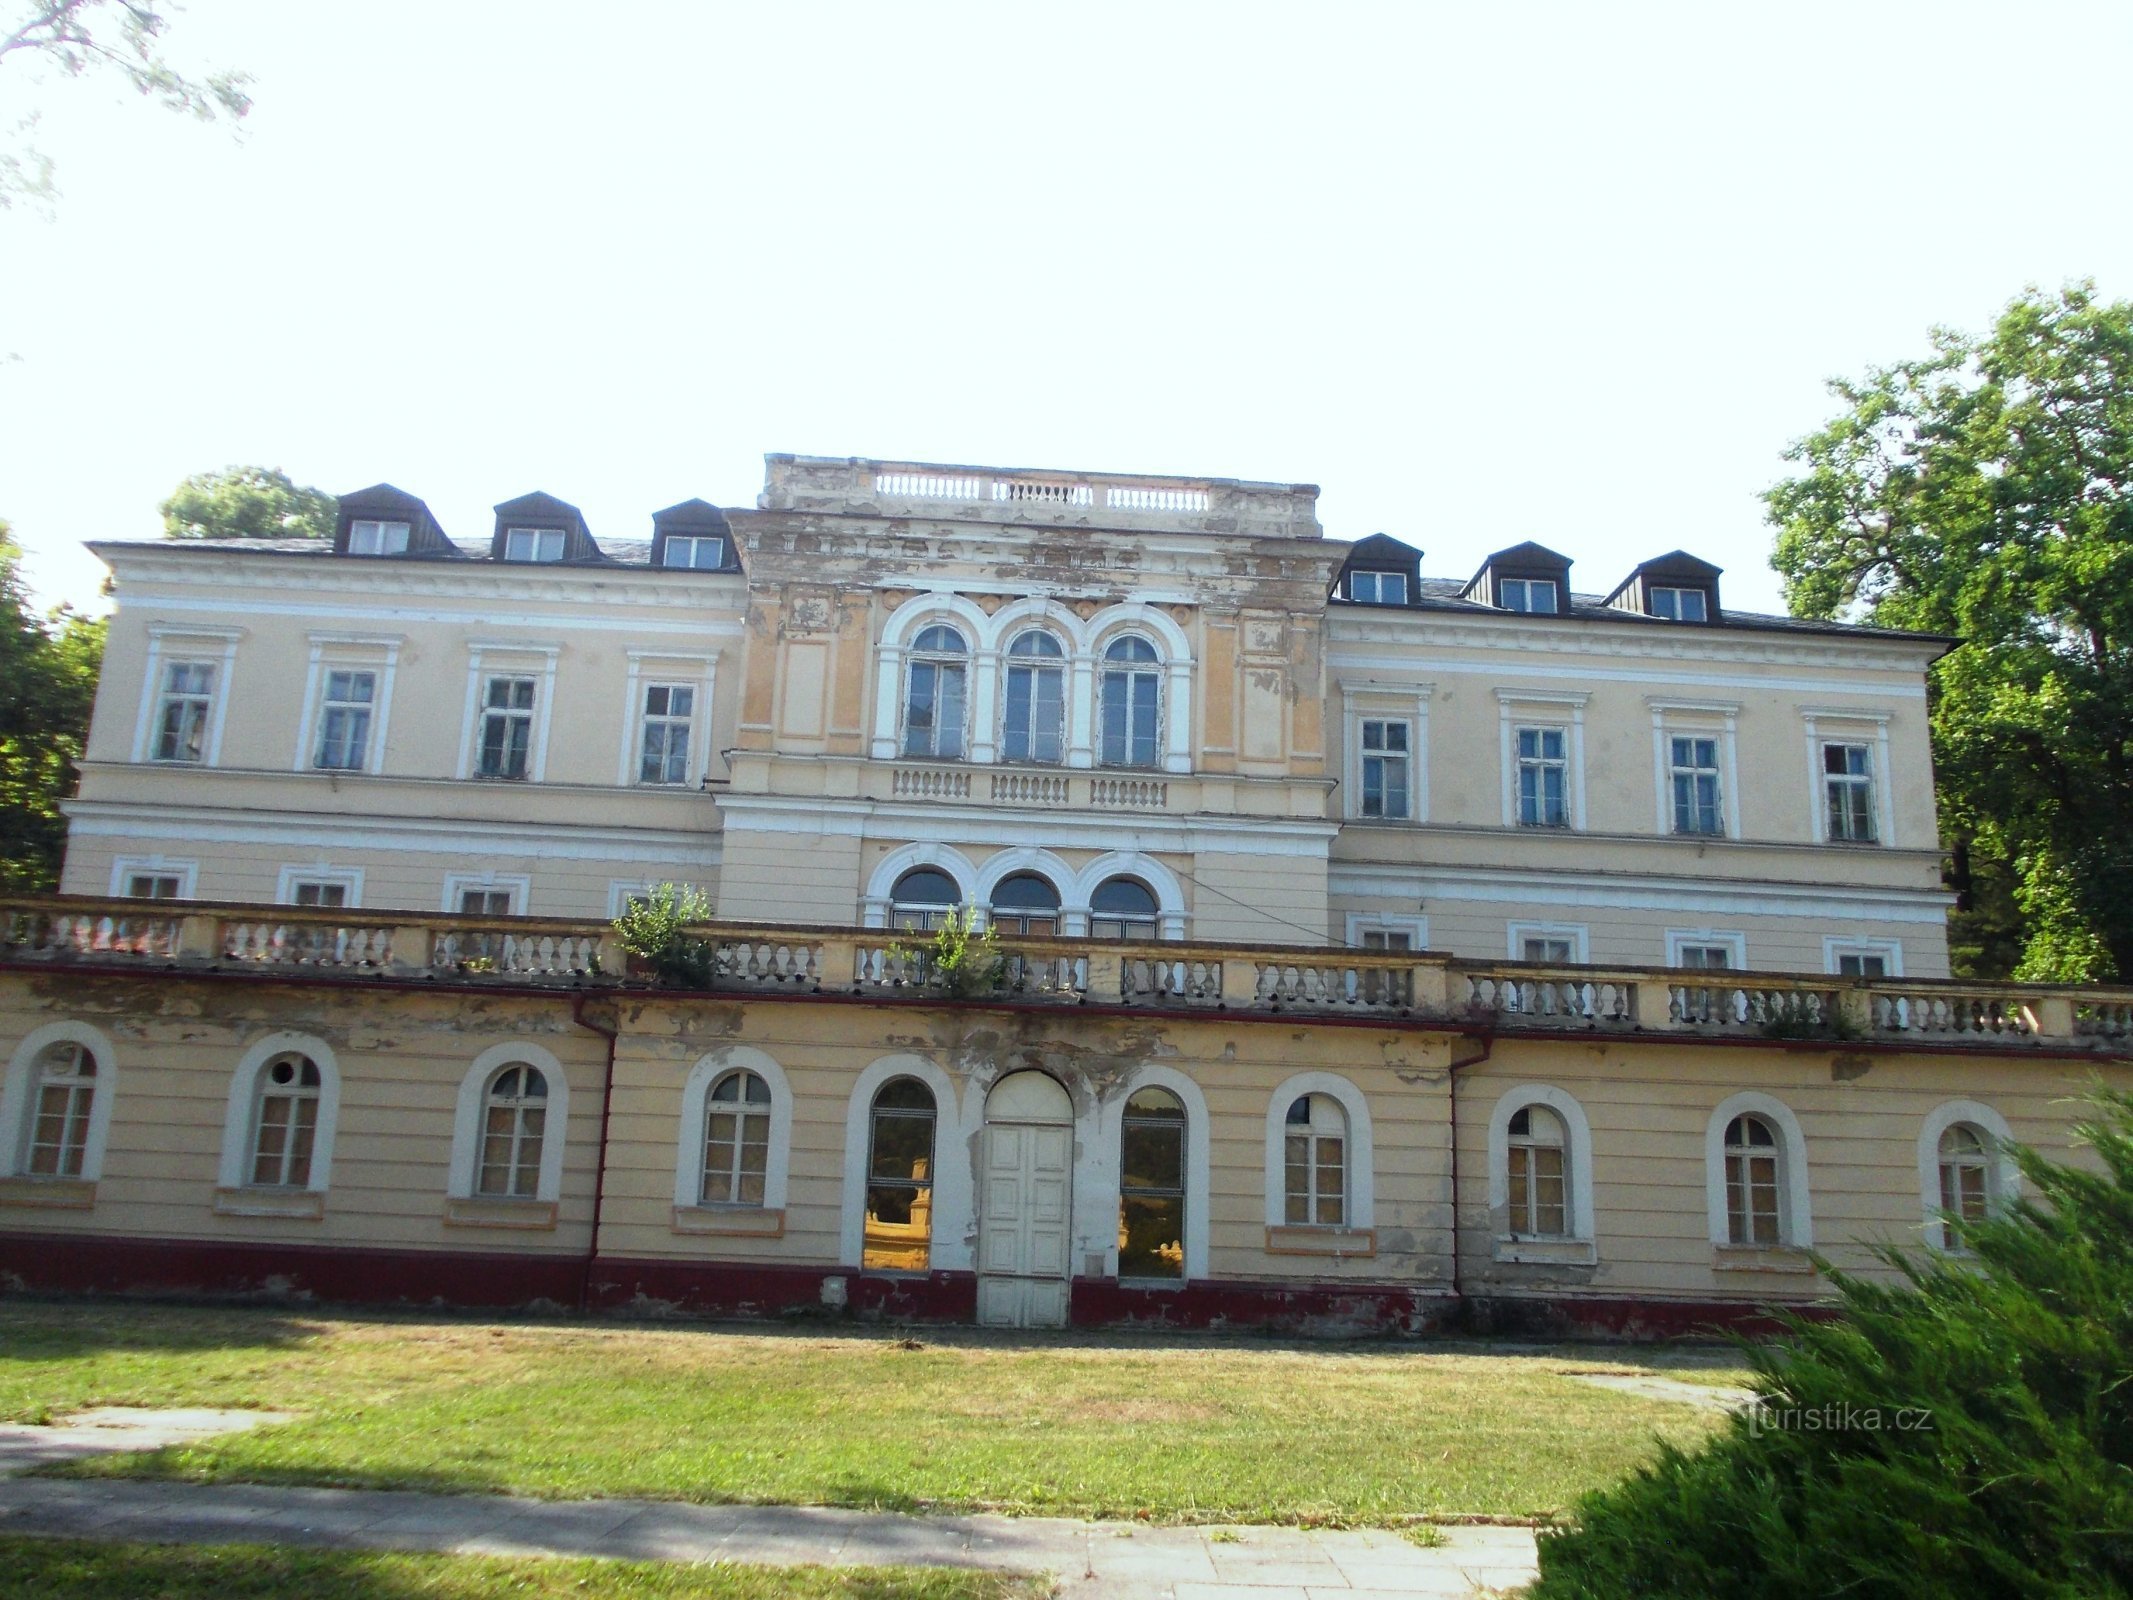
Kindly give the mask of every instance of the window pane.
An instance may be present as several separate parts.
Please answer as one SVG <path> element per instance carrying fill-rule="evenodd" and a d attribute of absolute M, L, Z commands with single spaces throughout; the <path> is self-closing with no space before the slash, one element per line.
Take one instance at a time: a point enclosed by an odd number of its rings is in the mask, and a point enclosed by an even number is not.
<path fill-rule="evenodd" d="M 1118 1270 L 1121 1277 L 1178 1279 L 1183 1277 L 1184 1200 L 1182 1195 L 1129 1194 L 1122 1196 Z"/>
<path fill-rule="evenodd" d="M 915 1181 L 929 1178 L 934 1131 L 933 1117 L 927 1116 L 877 1112 L 873 1122 L 871 1174 L 875 1179 L 892 1178 Z"/>
<path fill-rule="evenodd" d="M 1182 1123 L 1154 1124 L 1128 1119 L 1122 1129 L 1121 1184 L 1129 1188 L 1182 1189 L 1184 1174 L 1184 1128 Z"/>
<path fill-rule="evenodd" d="M 930 1185 L 913 1188 L 873 1184 L 868 1188 L 863 1240 L 862 1266 L 870 1270 L 925 1271 L 929 1265 L 930 1216 Z"/>

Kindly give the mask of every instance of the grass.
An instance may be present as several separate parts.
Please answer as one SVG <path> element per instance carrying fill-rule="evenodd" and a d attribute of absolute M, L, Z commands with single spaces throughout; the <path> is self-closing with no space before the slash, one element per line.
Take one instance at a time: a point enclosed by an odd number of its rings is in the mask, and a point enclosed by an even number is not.
<path fill-rule="evenodd" d="M 297 1421 L 184 1448 L 77 1463 L 67 1473 L 576 1497 L 608 1496 L 1201 1521 L 1394 1525 L 1429 1514 L 1549 1515 L 1650 1457 L 1657 1437 L 1688 1445 L 1717 1422 L 1695 1407 L 1602 1390 L 1572 1377 L 1582 1371 L 1681 1373 L 1692 1358 L 1669 1352 L 1662 1367 L 1622 1349 L 1490 1352 L 1487 1347 L 1302 1345 L 1263 1340 L 1072 1335 L 1017 1339 L 960 1331 L 908 1337 L 863 1331 L 739 1331 L 618 1324 L 491 1323 L 13 1300 L 0 1303 L 0 1419 L 18 1420 L 101 1404 L 258 1407 L 298 1412 Z"/>
<path fill-rule="evenodd" d="M 248 1545 L 185 1547 L 14 1537 L 0 1539 L 0 1600 L 282 1600 L 299 1594 L 306 1600 L 686 1600 L 1036 1600 L 1048 1591 L 1041 1581 L 1001 1574 L 947 1569 L 778 1567 L 540 1558 L 510 1558 L 295 1549 Z"/>

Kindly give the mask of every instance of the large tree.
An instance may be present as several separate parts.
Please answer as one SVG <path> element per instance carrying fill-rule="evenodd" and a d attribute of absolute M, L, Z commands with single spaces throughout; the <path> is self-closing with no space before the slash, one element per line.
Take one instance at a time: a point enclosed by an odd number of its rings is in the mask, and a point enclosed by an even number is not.
<path fill-rule="evenodd" d="M 43 620 L 33 611 L 19 571 L 20 551 L 0 521 L 0 886 L 15 892 L 55 888 L 67 830 L 58 802 L 73 791 L 86 736 L 104 641 L 105 625 L 62 610 Z"/>
<path fill-rule="evenodd" d="M 255 466 L 232 466 L 220 471 L 195 474 L 185 479 L 160 507 L 168 538 L 332 538 L 338 504 L 333 497 L 313 488 L 296 484 L 281 469 Z"/>
<path fill-rule="evenodd" d="M 1992 968 L 1991 906 L 2011 903 L 2020 919 L 2020 976 L 2044 980 L 2133 976 L 2133 303 L 2102 301 L 2087 282 L 2052 293 L 2027 291 L 1981 336 L 1936 329 L 1929 355 L 1831 385 L 1843 412 L 1787 452 L 1804 470 L 1766 495 L 1792 611 L 1950 633 L 1964 641 L 1934 668 L 1932 715 L 1943 834 L 1978 885 L 1977 910 L 1955 930 L 1980 967 Z"/>

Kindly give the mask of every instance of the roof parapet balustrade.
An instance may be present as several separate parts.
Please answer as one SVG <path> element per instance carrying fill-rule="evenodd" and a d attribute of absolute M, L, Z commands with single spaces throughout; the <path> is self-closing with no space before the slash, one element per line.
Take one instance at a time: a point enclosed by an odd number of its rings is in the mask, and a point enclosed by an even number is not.
<path fill-rule="evenodd" d="M 1588 1035 L 1841 1049 L 1851 1045 L 2023 1053 L 2133 1055 L 2133 989 L 1471 961 L 1436 952 L 1001 936 L 1001 969 L 990 984 L 951 999 L 924 934 L 858 928 L 707 923 L 690 931 L 713 947 L 713 991 L 864 998 L 922 1004 L 1063 1004 L 1180 1013 L 1350 1018 L 1436 1031 L 1540 1036 Z M 605 922 L 65 896 L 0 899 L 0 968 L 236 973 L 278 979 L 441 981 L 527 989 L 644 987 Z"/>
<path fill-rule="evenodd" d="M 1321 538 L 1316 514 L 1317 486 L 1221 479 L 995 468 L 865 459 L 770 455 L 759 505 L 762 509 L 1014 524 L 1238 535 L 1259 538 Z"/>

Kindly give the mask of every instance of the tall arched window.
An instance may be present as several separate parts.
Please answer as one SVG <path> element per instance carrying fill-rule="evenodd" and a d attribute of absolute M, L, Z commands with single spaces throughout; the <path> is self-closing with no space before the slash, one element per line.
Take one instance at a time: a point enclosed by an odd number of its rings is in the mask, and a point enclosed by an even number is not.
<path fill-rule="evenodd" d="M 931 1090 L 914 1078 L 893 1078 L 877 1092 L 872 1106 L 862 1260 L 862 1268 L 897 1271 L 926 1271 L 930 1260 L 930 1233 L 936 1106 Z"/>
<path fill-rule="evenodd" d="M 961 759 L 965 753 L 965 715 L 968 696 L 968 648 L 961 634 L 953 628 L 937 624 L 920 631 L 907 654 L 902 754 L 945 760 Z"/>
<path fill-rule="evenodd" d="M 1137 880 L 1116 876 L 1101 883 L 1091 896 L 1090 933 L 1092 938 L 1152 942 L 1157 936 L 1159 903 L 1153 893 Z"/>
<path fill-rule="evenodd" d="M 1779 1140 L 1771 1125 L 1760 1116 L 1743 1114 L 1732 1119 L 1726 1130 L 1723 1149 L 1729 1241 L 1737 1245 L 1774 1246 L 1783 1243 L 1782 1175 Z"/>
<path fill-rule="evenodd" d="M 754 1072 L 739 1070 L 725 1074 L 712 1086 L 706 1107 L 703 1173 L 700 1198 L 704 1205 L 764 1205 L 773 1102 L 767 1083 Z"/>
<path fill-rule="evenodd" d="M 32 1177 L 81 1178 L 94 1108 L 97 1066 L 94 1056 L 78 1043 L 60 1041 L 41 1051 L 32 1070 L 30 1112 L 20 1171 Z"/>
<path fill-rule="evenodd" d="M 1514 1237 L 1550 1238 L 1565 1237 L 1570 1231 L 1568 1223 L 1567 1139 L 1561 1119 L 1547 1107 L 1528 1105 L 1513 1113 L 1508 1126 L 1508 1229 Z"/>
<path fill-rule="evenodd" d="M 319 1066 L 307 1056 L 294 1052 L 274 1058 L 258 1074 L 246 1184 L 253 1187 L 302 1188 L 309 1186 L 320 1106 L 322 1081 Z"/>
<path fill-rule="evenodd" d="M 538 1194 L 548 1090 L 544 1073 L 529 1064 L 513 1064 L 501 1069 L 491 1081 L 484 1096 L 483 1132 L 475 1188 L 476 1195 L 534 1199 Z"/>
<path fill-rule="evenodd" d="M 1346 1173 L 1347 1118 L 1343 1107 L 1329 1095 L 1309 1094 L 1295 1098 L 1286 1115 L 1284 1154 L 1285 1221 L 1292 1225 L 1342 1226 L 1347 1222 Z"/>
<path fill-rule="evenodd" d="M 1993 1166 L 1985 1137 L 1974 1127 L 1966 1123 L 1954 1123 L 1941 1134 L 1938 1147 L 1941 1211 L 1964 1224 L 1987 1219 L 1995 1203 Z"/>
<path fill-rule="evenodd" d="M 936 868 L 919 867 L 900 876 L 891 892 L 891 926 L 898 929 L 931 930 L 941 926 L 947 914 L 962 903 L 961 891 L 953 878 Z"/>
<path fill-rule="evenodd" d="M 1010 762 L 1057 763 L 1062 759 L 1064 740 L 1064 651 L 1055 636 L 1040 630 L 1028 630 L 1015 637 L 1008 647 L 1002 730 L 1002 758 Z"/>
<path fill-rule="evenodd" d="M 1138 635 L 1121 635 L 1105 649 L 1100 691 L 1100 764 L 1117 767 L 1153 767 L 1158 764 L 1160 749 L 1161 671 L 1159 655 L 1152 644 Z"/>
<path fill-rule="evenodd" d="M 1184 1105 L 1170 1090 L 1151 1087 L 1133 1092 L 1124 1108 L 1121 1129 L 1120 1206 L 1118 1273 L 1121 1278 L 1183 1278 L 1186 1217 L 1186 1126 Z"/>
<path fill-rule="evenodd" d="M 990 924 L 1000 932 L 1050 936 L 1057 932 L 1060 904 L 1059 893 L 1049 881 L 1036 873 L 1018 873 L 1001 881 L 992 891 Z"/>

